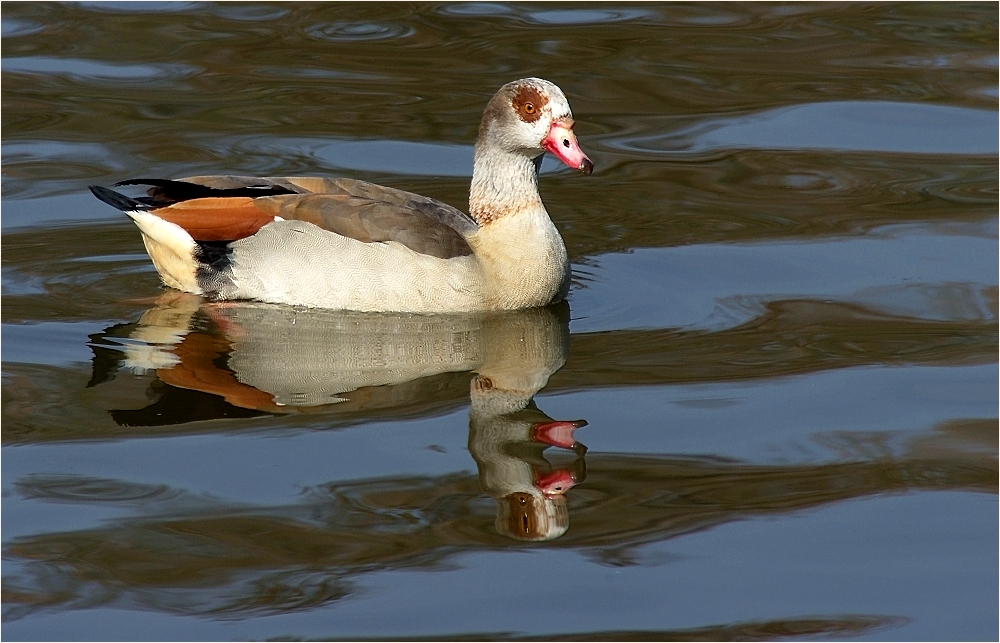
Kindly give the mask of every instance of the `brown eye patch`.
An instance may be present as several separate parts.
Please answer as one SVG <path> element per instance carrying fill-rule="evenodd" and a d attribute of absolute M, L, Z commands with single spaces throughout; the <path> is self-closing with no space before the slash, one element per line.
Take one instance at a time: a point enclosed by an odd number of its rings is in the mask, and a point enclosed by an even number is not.
<path fill-rule="evenodd" d="M 529 123 L 533 123 L 539 119 L 542 111 L 549 99 L 535 88 L 527 85 L 523 85 L 518 88 L 512 100 L 512 107 L 522 121 Z"/>

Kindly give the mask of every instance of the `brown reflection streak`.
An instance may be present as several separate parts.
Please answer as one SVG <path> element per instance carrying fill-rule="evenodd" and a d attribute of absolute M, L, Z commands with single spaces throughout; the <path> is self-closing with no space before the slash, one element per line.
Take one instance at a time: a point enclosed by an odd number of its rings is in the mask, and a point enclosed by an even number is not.
<path fill-rule="evenodd" d="M 157 370 L 160 380 L 173 386 L 222 396 L 229 403 L 239 407 L 272 412 L 280 412 L 281 408 L 274 404 L 272 396 L 251 386 L 240 383 L 231 371 L 214 366 L 213 362 L 228 353 L 232 347 L 229 341 L 224 337 L 200 333 L 191 333 L 184 338 L 173 352 L 182 360 L 176 367 Z"/>
<path fill-rule="evenodd" d="M 533 497 L 526 493 L 514 493 L 500 499 L 507 504 L 509 513 L 508 518 L 508 529 L 510 533 L 516 534 L 526 539 L 536 539 L 540 534 L 534 512 L 531 507 L 534 502 Z"/>
<path fill-rule="evenodd" d="M 843 615 L 838 617 L 790 619 L 759 622 L 755 621 L 681 630 L 620 630 L 546 634 L 543 639 L 549 641 L 740 641 L 771 640 L 809 636 L 829 636 L 852 637 L 906 624 L 910 620 L 902 617 L 862 615 Z M 404 639 L 386 638 L 349 640 L 410 641 L 533 641 L 543 638 L 520 636 L 511 632 L 476 633 L 429 637 L 408 637 Z M 334 637 L 325 637 L 321 640 L 347 640 Z"/>

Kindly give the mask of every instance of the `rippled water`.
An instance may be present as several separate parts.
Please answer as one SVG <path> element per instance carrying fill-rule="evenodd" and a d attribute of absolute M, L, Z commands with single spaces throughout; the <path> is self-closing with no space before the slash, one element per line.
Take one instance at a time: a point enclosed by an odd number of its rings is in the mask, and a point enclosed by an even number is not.
<path fill-rule="evenodd" d="M 998 286 L 998 17 L 996 4 L 265 4 L 137 3 L 4 3 L 2 10 L 3 631 L 8 640 L 459 637 L 634 639 L 995 639 L 998 635 Z M 215 305 L 162 288 L 131 222 L 89 195 L 87 184 L 212 173 L 351 176 L 417 192 L 466 208 L 473 144 L 483 106 L 499 85 L 529 74 L 551 79 L 565 90 L 596 172 L 587 178 L 545 161 L 540 189 L 575 263 L 570 305 L 513 314 L 430 317 L 313 311 L 253 304 Z"/>

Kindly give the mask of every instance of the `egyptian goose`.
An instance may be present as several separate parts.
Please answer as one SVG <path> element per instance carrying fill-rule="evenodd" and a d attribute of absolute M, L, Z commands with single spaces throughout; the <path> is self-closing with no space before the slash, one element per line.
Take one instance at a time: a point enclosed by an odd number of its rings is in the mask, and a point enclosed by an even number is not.
<path fill-rule="evenodd" d="M 89 188 L 99 199 L 125 212 L 139 226 L 148 254 L 166 286 L 220 300 L 245 299 L 312 307 L 366 311 L 459 312 L 526 308 L 548 304 L 566 297 L 570 274 L 566 249 L 537 192 L 537 176 L 543 152 L 548 151 L 568 166 L 590 175 L 594 165 L 581 149 L 573 132 L 574 121 L 566 97 L 556 85 L 538 78 L 527 78 L 504 85 L 486 106 L 477 138 L 469 202 L 471 216 L 441 202 L 404 191 L 346 178 L 260 178 L 236 176 L 196 176 L 178 180 L 132 179 L 115 185 L 149 185 L 148 196 L 133 199 L 98 185 Z"/>

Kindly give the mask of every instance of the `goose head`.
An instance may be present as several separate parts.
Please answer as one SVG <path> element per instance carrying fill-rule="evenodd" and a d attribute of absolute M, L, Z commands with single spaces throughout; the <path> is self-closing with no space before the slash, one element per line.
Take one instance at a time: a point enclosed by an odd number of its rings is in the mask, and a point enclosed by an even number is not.
<path fill-rule="evenodd" d="M 580 147 L 573 131 L 574 121 L 568 101 L 560 88 L 551 82 L 537 78 L 526 78 L 506 84 L 496 93 L 487 106 L 481 123 L 477 145 L 477 153 L 481 148 L 496 149 L 524 156 L 536 161 L 546 150 L 568 166 L 586 174 L 592 173 L 593 164 Z"/>

